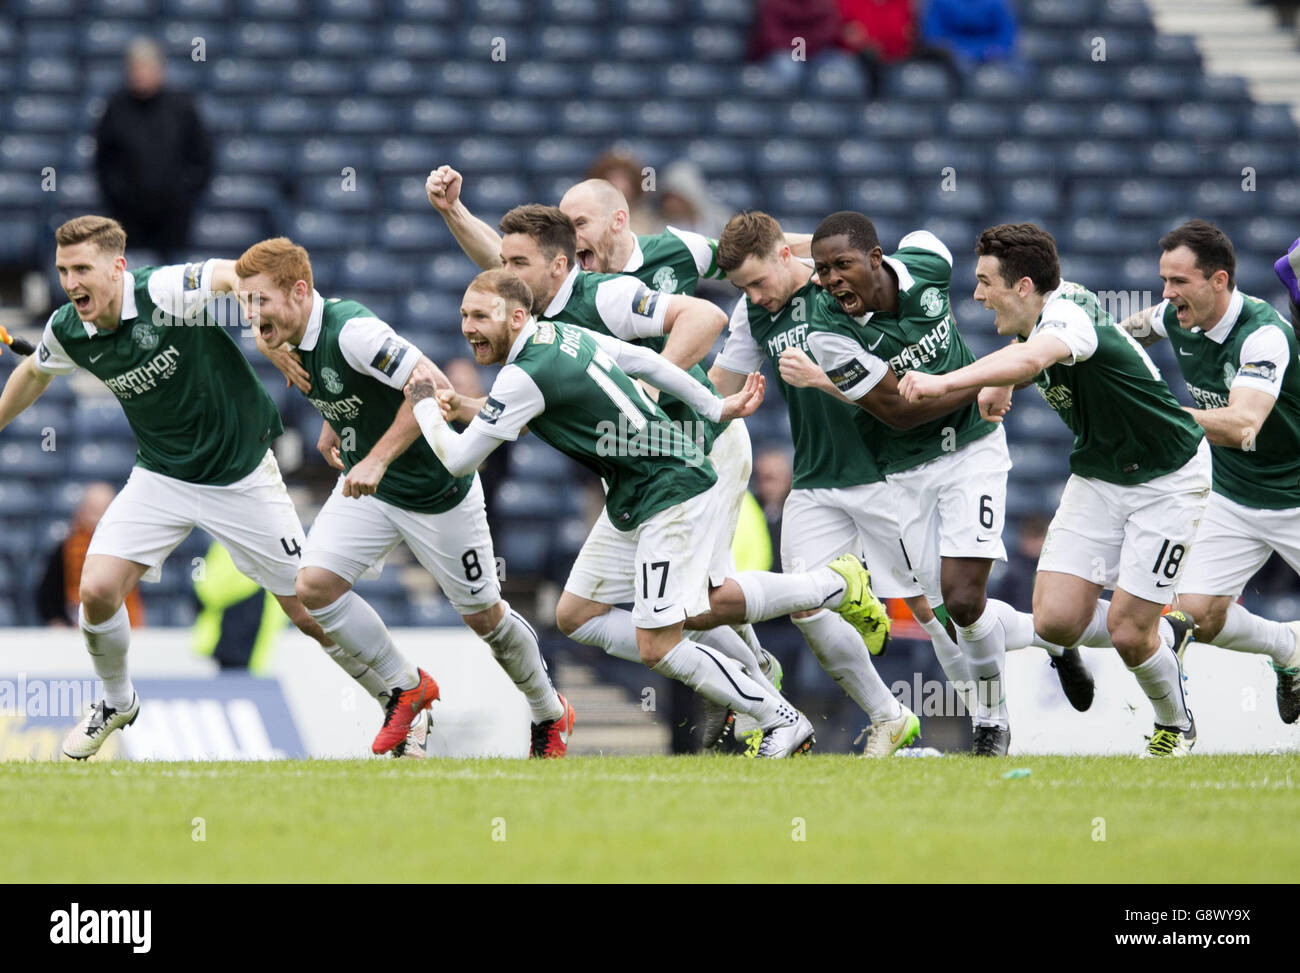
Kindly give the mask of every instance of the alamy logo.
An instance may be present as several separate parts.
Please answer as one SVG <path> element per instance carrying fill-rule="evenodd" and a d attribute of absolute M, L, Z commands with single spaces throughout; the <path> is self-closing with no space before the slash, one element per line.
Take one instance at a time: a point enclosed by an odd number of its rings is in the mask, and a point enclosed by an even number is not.
<path fill-rule="evenodd" d="M 327 367 L 322 369 L 321 374 L 324 385 L 328 393 L 336 395 L 342 393 L 344 387 L 341 379 L 338 373 L 331 368 Z"/>
<path fill-rule="evenodd" d="M 641 457 L 671 457 L 679 459 L 688 467 L 700 467 L 706 458 L 702 444 L 706 439 L 707 425 L 687 420 L 679 423 L 655 419 L 650 420 L 640 427 L 634 427 L 625 415 L 620 414 L 618 424 L 608 420 L 598 421 L 596 429 L 598 436 L 596 451 L 598 456 Z"/>
<path fill-rule="evenodd" d="M 51 915 L 50 942 L 56 944 L 130 944 L 134 953 L 148 953 L 151 947 L 151 910 L 81 910 L 78 903 L 73 902 L 69 910 L 56 910 Z"/>

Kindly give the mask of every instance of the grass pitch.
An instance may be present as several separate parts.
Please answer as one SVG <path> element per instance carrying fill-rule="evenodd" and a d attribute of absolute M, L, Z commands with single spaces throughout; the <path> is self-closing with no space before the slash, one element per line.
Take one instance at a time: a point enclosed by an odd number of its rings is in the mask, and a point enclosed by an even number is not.
<path fill-rule="evenodd" d="M 584 882 L 745 881 L 850 882 L 1290 882 L 1300 869 L 1300 845 L 1284 837 L 1300 809 L 1300 756 L 1194 756 L 1177 761 L 1073 757 L 982 760 L 966 757 L 876 761 L 816 755 L 773 763 L 721 757 L 571 759 L 563 761 L 305 761 L 262 763 L 180 763 L 0 764 L 0 857 L 7 882 Z M 1030 770 L 1028 776 L 1002 777 L 1017 767 Z"/>

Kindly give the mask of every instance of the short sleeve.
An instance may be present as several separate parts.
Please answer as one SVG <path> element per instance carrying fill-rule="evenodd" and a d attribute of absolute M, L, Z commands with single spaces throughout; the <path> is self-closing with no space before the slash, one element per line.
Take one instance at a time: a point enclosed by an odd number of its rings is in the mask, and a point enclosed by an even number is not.
<path fill-rule="evenodd" d="M 1153 334 L 1161 338 L 1167 338 L 1168 335 L 1164 319 L 1169 305 L 1169 300 L 1164 300 L 1147 312 L 1149 325 Z"/>
<path fill-rule="evenodd" d="M 1275 398 L 1279 396 L 1284 375 L 1290 361 L 1290 349 L 1281 328 L 1276 326 L 1264 326 L 1252 332 L 1242 343 L 1236 375 L 1230 384 L 1230 389 L 1249 388 L 1264 392 Z"/>
<path fill-rule="evenodd" d="M 1096 328 L 1087 312 L 1073 301 L 1059 299 L 1050 302 L 1042 311 L 1042 318 L 1030 336 L 1049 335 L 1060 340 L 1070 350 L 1071 358 L 1063 364 L 1073 365 L 1088 359 L 1096 352 L 1098 341 Z"/>
<path fill-rule="evenodd" d="M 70 374 L 78 368 L 77 364 L 69 357 L 54 333 L 53 328 L 53 313 L 45 325 L 41 341 L 34 357 L 35 366 L 41 371 L 53 375 L 63 375 Z"/>
<path fill-rule="evenodd" d="M 395 389 L 403 388 L 421 357 L 419 350 L 395 333 L 391 327 L 378 318 L 366 317 L 347 320 L 340 331 L 339 342 L 344 358 L 353 369 Z"/>
<path fill-rule="evenodd" d="M 929 251 L 939 256 L 951 267 L 953 263 L 952 254 L 945 244 L 929 231 L 919 230 L 907 234 L 899 242 L 897 249 L 919 249 Z"/>
<path fill-rule="evenodd" d="M 215 260 L 208 260 L 208 262 L 172 265 L 159 268 L 150 275 L 148 282 L 149 296 L 156 306 L 168 315 L 186 318 L 195 317 L 212 298 L 211 286 L 215 268 Z"/>
<path fill-rule="evenodd" d="M 598 316 L 614 337 L 629 341 L 663 335 L 668 302 L 672 296 L 659 291 L 629 275 L 620 275 L 611 279 L 603 281 L 596 287 L 595 300 Z"/>
<path fill-rule="evenodd" d="M 749 309 L 748 300 L 742 296 L 737 302 L 731 314 L 728 334 L 722 350 L 715 360 L 714 364 L 729 371 L 746 374 L 756 371 L 761 367 L 764 359 L 763 351 L 753 337 L 750 327 L 748 313 Z"/>
<path fill-rule="evenodd" d="M 868 394 L 884 377 L 889 370 L 888 363 L 872 354 L 851 338 L 830 332 L 810 331 L 807 337 L 807 342 L 814 358 L 838 390 L 849 399 L 856 401 Z"/>
<path fill-rule="evenodd" d="M 667 230 L 679 239 L 691 253 L 700 277 L 704 278 L 721 279 L 724 275 L 717 265 L 717 241 L 695 232 L 668 226 Z"/>
<path fill-rule="evenodd" d="M 503 367 L 487 396 L 487 400 L 468 428 L 490 437 L 513 442 L 530 420 L 545 410 L 545 401 L 540 389 L 524 369 L 516 364 L 509 364 Z"/>

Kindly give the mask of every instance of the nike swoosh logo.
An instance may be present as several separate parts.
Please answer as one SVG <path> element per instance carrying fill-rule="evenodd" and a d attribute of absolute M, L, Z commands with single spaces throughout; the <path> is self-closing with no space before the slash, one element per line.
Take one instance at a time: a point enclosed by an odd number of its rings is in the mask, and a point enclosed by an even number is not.
<path fill-rule="evenodd" d="M 1163 583 L 1157 582 L 1155 586 L 1158 588 L 1162 588 L 1170 586 L 1174 583 L 1173 581 Z"/>
<path fill-rule="evenodd" d="M 883 340 L 884 336 L 882 333 L 875 342 L 868 345 L 868 350 L 873 351 Z"/>
<path fill-rule="evenodd" d="M 994 538 L 976 538 L 977 542 L 982 543 L 986 543 L 991 542 Z"/>
<path fill-rule="evenodd" d="M 1180 348 L 1178 351 L 1180 356 L 1191 357 L 1193 356 L 1193 353 L 1184 350 Z"/>
<path fill-rule="evenodd" d="M 90 356 L 88 360 L 92 363 L 96 362 L 107 353 L 102 353 L 97 356 Z"/>
<path fill-rule="evenodd" d="M 479 587 L 471 589 L 471 595 L 475 595 L 482 591 L 487 585 L 480 585 Z"/>
<path fill-rule="evenodd" d="M 668 610 L 673 606 L 666 606 L 659 608 L 654 608 L 653 611 L 655 613 L 659 613 L 666 610 Z"/>

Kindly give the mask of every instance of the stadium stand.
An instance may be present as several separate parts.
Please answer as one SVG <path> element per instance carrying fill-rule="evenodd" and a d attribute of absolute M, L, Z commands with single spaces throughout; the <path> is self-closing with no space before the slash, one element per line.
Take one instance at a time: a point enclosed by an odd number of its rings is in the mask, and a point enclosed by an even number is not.
<path fill-rule="evenodd" d="M 163 38 L 172 82 L 195 93 L 216 141 L 217 175 L 195 222 L 194 255 L 233 255 L 270 232 L 286 232 L 311 250 L 321 291 L 360 298 L 437 359 L 462 353 L 456 302 L 473 271 L 424 199 L 423 176 L 444 161 L 466 172 L 467 203 L 490 222 L 519 201 L 552 202 L 613 139 L 655 168 L 686 158 L 700 166 L 720 202 L 766 209 L 792 230 L 808 231 L 832 209 L 858 208 L 874 218 L 887 244 L 917 226 L 936 230 L 958 257 L 953 292 L 960 328 L 978 354 L 998 346 L 989 314 L 972 302 L 974 235 L 986 224 L 1032 218 L 1056 234 L 1069 278 L 1140 304 L 1159 297 L 1155 240 L 1179 219 L 1196 214 L 1217 220 L 1236 241 L 1242 289 L 1286 306 L 1270 265 L 1295 237 L 1300 219 L 1300 135 L 1287 108 L 1254 102 L 1241 79 L 1207 75 L 1192 37 L 1157 32 L 1146 4 L 1133 0 L 1020 0 L 1022 65 L 982 65 L 959 92 L 945 71 L 924 62 L 888 67 L 877 93 L 841 61 L 814 71 L 797 99 L 761 68 L 743 61 L 752 6 L 745 0 L 618 0 L 615 18 L 593 0 L 11 0 L 0 31 L 0 270 L 45 272 L 52 284 L 52 226 L 98 205 L 86 135 L 120 73 L 120 53 L 137 32 Z M 28 599 L 42 547 L 66 515 L 68 484 L 93 478 L 122 482 L 131 463 L 131 435 L 114 401 L 75 397 L 62 381 L 0 441 L 0 622 L 32 623 Z M 513 578 L 539 575 L 562 581 L 579 530 L 575 468 L 549 450 L 519 444 L 501 494 L 499 548 Z M 1036 395 L 1024 394 L 1007 422 L 1016 453 L 1009 508 L 1015 514 L 1050 514 L 1064 476 L 1063 427 Z M 445 604 L 407 598 L 392 571 L 364 592 L 392 626 L 449 620 Z M 313 447 L 320 419 L 262 363 L 255 363 L 305 444 L 306 472 L 326 473 Z M 183 584 L 144 587 L 151 619 L 184 624 L 194 613 Z M 789 434 L 785 412 L 773 401 L 749 422 L 756 450 Z M 57 192 L 34 192 L 45 166 L 58 172 Z M 59 430 L 59 450 L 41 450 L 40 430 Z M 1242 192 L 1242 167 L 1254 167 L 1258 191 Z M 1272 617 L 1294 617 L 1290 603 L 1261 608 Z M 1098 36 L 1106 39 L 1105 61 L 1094 59 Z M 202 37 L 205 61 L 191 57 Z"/>

